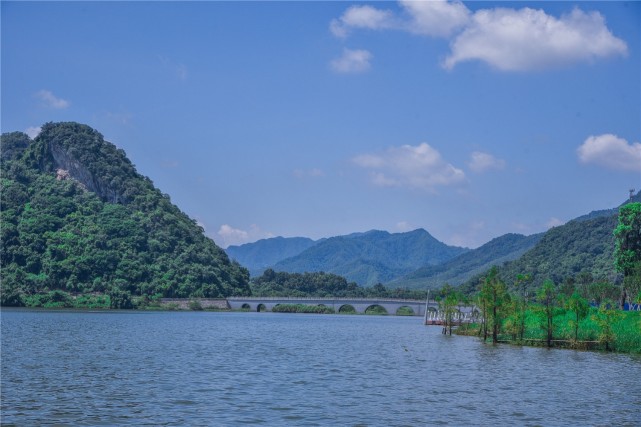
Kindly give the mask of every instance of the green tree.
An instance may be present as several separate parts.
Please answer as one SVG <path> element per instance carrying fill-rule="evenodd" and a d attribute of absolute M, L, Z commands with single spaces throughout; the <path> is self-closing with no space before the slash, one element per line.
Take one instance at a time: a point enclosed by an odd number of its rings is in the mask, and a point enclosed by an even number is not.
<path fill-rule="evenodd" d="M 598 339 L 600 343 L 604 345 L 606 351 L 613 350 L 612 345 L 615 339 L 615 335 L 613 325 L 621 317 L 622 313 L 614 308 L 615 304 L 610 301 L 604 301 L 600 306 L 597 314 L 592 317 L 599 327 L 600 331 Z"/>
<path fill-rule="evenodd" d="M 622 272 L 625 278 L 638 274 L 639 269 L 638 265 L 641 261 L 641 203 L 628 203 L 619 208 L 618 223 L 614 231 L 615 241 L 615 265 L 618 271 Z M 629 295 L 631 303 L 635 295 L 631 294 L 632 290 L 627 288 L 638 281 L 633 279 L 623 282 L 621 297 L 621 306 L 624 305 Z"/>
<path fill-rule="evenodd" d="M 582 297 L 579 293 L 575 291 L 566 301 L 566 308 L 574 313 L 575 317 L 571 322 L 574 329 L 574 342 L 578 341 L 578 330 L 580 321 L 586 317 L 587 317 L 589 310 L 589 305 L 586 299 Z"/>
<path fill-rule="evenodd" d="M 518 335 L 520 340 L 523 340 L 525 332 L 525 323 L 526 313 L 528 309 L 528 302 L 530 294 L 529 290 L 529 285 L 532 281 L 532 276 L 529 274 L 518 274 L 516 280 L 516 288 L 520 294 L 518 298 L 514 298 L 514 307 L 518 312 L 517 318 L 518 322 Z"/>
<path fill-rule="evenodd" d="M 114 287 L 109 291 L 108 295 L 110 299 L 110 308 L 115 309 L 130 309 L 134 308 L 130 292 L 119 289 L 121 288 Z"/>
<path fill-rule="evenodd" d="M 450 336 L 452 332 L 452 328 L 454 321 L 454 317 L 457 311 L 457 307 L 459 303 L 459 296 L 449 284 L 443 286 L 442 291 L 441 291 L 444 295 L 439 302 L 439 309 L 443 312 L 444 316 L 443 334 L 447 334 L 449 329 Z"/>
<path fill-rule="evenodd" d="M 546 332 L 546 338 L 547 346 L 551 348 L 551 343 L 553 339 L 554 325 L 553 320 L 556 312 L 557 292 L 554 284 L 550 279 L 546 279 L 537 292 L 537 299 L 541 305 L 540 312 L 543 316 L 541 326 Z"/>
<path fill-rule="evenodd" d="M 509 300 L 509 297 L 505 283 L 499 277 L 497 267 L 492 267 L 484 279 L 481 287 L 480 296 L 486 312 L 484 316 L 490 323 L 492 327 L 492 337 L 493 343 L 497 343 L 503 316 L 503 312 L 506 304 Z M 487 331 L 483 336 L 487 337 Z"/>

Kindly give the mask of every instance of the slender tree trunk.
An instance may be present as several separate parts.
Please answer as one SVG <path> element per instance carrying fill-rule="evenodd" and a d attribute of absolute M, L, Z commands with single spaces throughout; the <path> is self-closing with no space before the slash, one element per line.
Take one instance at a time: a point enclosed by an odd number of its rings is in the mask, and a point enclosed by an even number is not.
<path fill-rule="evenodd" d="M 498 340 L 498 328 L 497 309 L 496 304 L 494 304 L 493 309 L 492 315 L 493 319 L 493 330 L 492 335 L 493 343 L 497 344 Z"/>
<path fill-rule="evenodd" d="M 552 335 L 552 319 L 551 315 L 548 315 L 547 342 L 547 346 L 548 348 L 551 347 Z"/>

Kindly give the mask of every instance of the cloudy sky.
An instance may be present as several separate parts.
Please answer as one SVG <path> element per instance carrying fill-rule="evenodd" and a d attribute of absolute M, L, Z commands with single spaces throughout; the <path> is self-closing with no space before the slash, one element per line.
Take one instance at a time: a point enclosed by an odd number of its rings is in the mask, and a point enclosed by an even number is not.
<path fill-rule="evenodd" d="M 615 207 L 627 197 L 629 188 L 641 189 L 641 3 L 635 2 L 223 2 L 1 2 L 2 132 L 20 130 L 36 136 L 39 126 L 48 121 L 74 121 L 89 124 L 126 152 L 142 174 L 147 176 L 180 207 L 204 226 L 208 235 L 223 247 L 277 235 L 318 238 L 376 229 L 400 232 L 423 227 L 445 243 L 475 247 L 507 232 L 532 234 L 594 210 Z"/>

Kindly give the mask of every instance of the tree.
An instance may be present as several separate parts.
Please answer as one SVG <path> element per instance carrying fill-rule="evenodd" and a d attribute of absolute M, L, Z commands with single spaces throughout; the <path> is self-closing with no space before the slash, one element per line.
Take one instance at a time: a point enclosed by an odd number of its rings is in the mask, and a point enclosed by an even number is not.
<path fill-rule="evenodd" d="M 448 331 L 449 326 L 449 333 L 451 336 L 454 317 L 455 312 L 456 313 L 459 302 L 459 294 L 452 289 L 451 286 L 446 284 L 443 288 L 444 297 L 439 301 L 439 307 L 444 314 L 444 327 L 442 333 L 447 335 Z"/>
<path fill-rule="evenodd" d="M 639 269 L 637 264 L 641 262 L 641 203 L 629 203 L 619 208 L 618 223 L 614 231 L 615 241 L 615 265 L 618 271 L 622 272 L 625 278 L 632 275 L 638 274 Z M 621 296 L 621 303 L 622 309 L 629 295 L 631 303 L 635 295 L 630 294 L 631 289 L 627 289 L 631 282 L 624 279 Z"/>
<path fill-rule="evenodd" d="M 579 293 L 575 291 L 566 302 L 566 308 L 571 311 L 575 314 L 575 318 L 572 322 L 572 326 L 574 327 L 574 341 L 578 341 L 578 329 L 580 321 L 586 317 L 589 311 L 589 305 L 586 299 L 582 297 Z"/>
<path fill-rule="evenodd" d="M 593 319 L 598 325 L 600 327 L 599 342 L 605 345 L 605 350 L 608 351 L 612 350 L 611 344 L 613 344 L 615 337 L 613 326 L 615 322 L 619 319 L 622 314 L 620 311 L 614 309 L 615 303 L 608 301 L 604 301 L 600 306 L 597 314 L 592 317 Z"/>
<path fill-rule="evenodd" d="M 551 343 L 553 339 L 553 331 L 554 327 L 553 320 L 555 314 L 556 308 L 557 292 L 554 284 L 550 279 L 546 279 L 537 292 L 537 299 L 542 306 L 540 312 L 544 315 L 543 317 L 541 326 L 546 332 L 546 338 L 547 346 L 551 348 Z"/>
<path fill-rule="evenodd" d="M 485 278 L 481 287 L 480 295 L 481 301 L 486 312 L 485 316 L 487 321 L 488 316 L 492 326 L 492 337 L 493 343 L 497 343 L 500 329 L 504 306 L 509 301 L 509 297 L 505 283 L 498 277 L 498 269 L 494 265 Z M 487 336 L 487 332 L 485 332 L 485 339 Z"/>
<path fill-rule="evenodd" d="M 518 333 L 519 339 L 523 340 L 525 332 L 525 314 L 528 308 L 528 300 L 529 294 L 528 287 L 532 280 L 532 276 L 529 274 L 518 274 L 516 280 L 516 284 L 517 290 L 521 292 L 521 298 L 515 298 L 515 309 L 518 310 L 517 320 L 519 321 L 518 326 L 519 326 Z"/>

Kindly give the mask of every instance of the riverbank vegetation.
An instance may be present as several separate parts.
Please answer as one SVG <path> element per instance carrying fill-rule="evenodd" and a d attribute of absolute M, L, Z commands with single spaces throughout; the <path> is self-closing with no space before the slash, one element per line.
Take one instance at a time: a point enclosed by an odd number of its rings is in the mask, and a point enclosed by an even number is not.
<path fill-rule="evenodd" d="M 278 304 L 272 308 L 272 312 L 279 313 L 300 313 L 323 314 L 333 314 L 336 312 L 333 308 L 321 305 L 316 306 L 312 305 L 300 304 Z"/>
<path fill-rule="evenodd" d="M 558 287 L 550 280 L 546 280 L 533 295 L 509 290 L 493 268 L 484 278 L 477 293 L 471 300 L 478 307 L 481 321 L 477 324 L 469 325 L 458 329 L 460 334 L 479 336 L 483 340 L 495 343 L 504 342 L 527 345 L 589 349 L 635 353 L 641 353 L 641 311 L 620 311 L 619 301 L 606 297 L 600 299 L 599 304 L 590 304 L 585 295 L 585 289 L 575 287 L 568 283 Z M 627 276 L 628 291 L 636 289 L 631 283 L 638 283 L 639 277 Z M 457 301 L 457 292 L 452 292 L 446 299 Z M 602 289 L 607 294 L 616 294 L 608 287 L 603 285 Z M 641 303 L 641 293 L 630 302 Z M 638 269 L 632 269 L 630 274 L 638 274 Z M 526 281 L 528 277 L 520 277 L 520 282 Z M 442 310 L 447 310 L 447 304 L 443 304 Z"/>
<path fill-rule="evenodd" d="M 620 352 L 641 354 L 641 312 L 635 311 L 622 311 L 615 308 L 603 308 L 589 307 L 586 311 L 586 315 L 577 322 L 574 310 L 557 307 L 549 323 L 545 308 L 537 304 L 522 313 L 507 313 L 507 318 L 497 324 L 497 343 L 508 343 L 520 345 L 567 348 L 592 350 L 596 349 Z M 459 328 L 456 333 L 463 335 L 477 336 L 489 342 L 495 341 L 492 335 L 485 336 L 484 331 L 489 327 L 492 331 L 494 323 L 490 320 L 489 322 L 466 325 Z M 522 317 L 522 327 L 518 325 Z"/>

